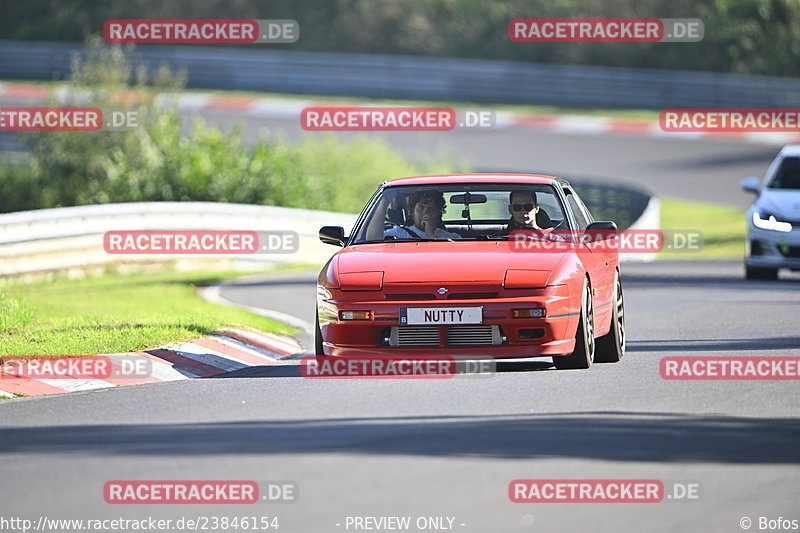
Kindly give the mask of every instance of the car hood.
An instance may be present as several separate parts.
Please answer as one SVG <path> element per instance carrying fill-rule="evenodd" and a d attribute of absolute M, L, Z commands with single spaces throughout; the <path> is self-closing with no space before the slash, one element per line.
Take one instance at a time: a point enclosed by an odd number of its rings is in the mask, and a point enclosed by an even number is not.
<path fill-rule="evenodd" d="M 800 220 L 800 190 L 773 190 L 765 188 L 762 192 L 756 203 L 756 207 L 761 211 L 774 215 L 780 220 L 785 220 L 796 221 Z"/>
<path fill-rule="evenodd" d="M 353 246 L 341 251 L 338 256 L 337 272 L 341 273 L 384 271 L 383 282 L 388 284 L 422 282 L 471 282 L 478 281 L 503 282 L 507 269 L 535 270 L 553 272 L 567 252 L 529 252 L 512 250 L 512 243 L 507 241 L 442 242 L 414 242 L 367 244 Z"/>

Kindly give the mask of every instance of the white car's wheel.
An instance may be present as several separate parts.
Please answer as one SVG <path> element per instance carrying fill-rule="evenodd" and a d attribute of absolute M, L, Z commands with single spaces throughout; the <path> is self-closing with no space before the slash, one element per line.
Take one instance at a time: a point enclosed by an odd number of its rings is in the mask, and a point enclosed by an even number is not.
<path fill-rule="evenodd" d="M 778 269 L 776 268 L 752 267 L 748 265 L 745 265 L 745 277 L 749 280 L 778 280 Z"/>

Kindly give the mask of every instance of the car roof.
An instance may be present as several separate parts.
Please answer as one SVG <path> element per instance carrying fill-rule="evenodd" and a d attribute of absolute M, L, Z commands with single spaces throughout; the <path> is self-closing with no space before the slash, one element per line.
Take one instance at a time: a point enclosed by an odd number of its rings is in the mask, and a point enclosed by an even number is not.
<path fill-rule="evenodd" d="M 784 156 L 800 156 L 800 144 L 796 144 L 794 145 L 787 145 L 782 148 L 781 153 Z"/>
<path fill-rule="evenodd" d="M 495 183 L 546 184 L 553 184 L 557 182 L 565 185 L 569 185 L 566 180 L 552 176 L 531 174 L 483 173 L 476 174 L 455 174 L 441 175 L 421 176 L 397 178 L 384 182 L 384 186 L 415 185 L 440 184 L 471 183 L 469 182 L 482 183 L 490 182 Z"/>

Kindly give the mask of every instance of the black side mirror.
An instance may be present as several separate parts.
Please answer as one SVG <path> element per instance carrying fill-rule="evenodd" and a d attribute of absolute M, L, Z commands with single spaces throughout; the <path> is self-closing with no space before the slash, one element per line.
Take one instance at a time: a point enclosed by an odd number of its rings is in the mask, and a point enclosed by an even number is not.
<path fill-rule="evenodd" d="M 589 224 L 586 229 L 587 231 L 594 230 L 615 231 L 618 229 L 616 223 L 612 221 L 596 221 Z"/>
<path fill-rule="evenodd" d="M 324 243 L 344 247 L 347 239 L 347 238 L 344 234 L 344 228 L 340 226 L 325 226 L 319 229 L 319 239 Z"/>
<path fill-rule="evenodd" d="M 616 222 L 610 221 L 597 221 L 589 224 L 584 232 L 591 232 L 590 234 L 593 242 L 610 239 L 617 236 L 617 227 Z"/>

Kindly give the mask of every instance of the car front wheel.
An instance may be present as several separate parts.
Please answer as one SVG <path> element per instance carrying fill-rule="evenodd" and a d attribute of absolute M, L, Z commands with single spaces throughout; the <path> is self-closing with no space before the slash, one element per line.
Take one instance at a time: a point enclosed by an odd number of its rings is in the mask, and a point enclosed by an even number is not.
<path fill-rule="evenodd" d="M 749 280 L 778 280 L 778 269 L 774 268 L 752 267 L 748 265 L 745 265 L 745 277 Z"/>
<path fill-rule="evenodd" d="M 319 322 L 319 316 L 317 312 L 315 327 L 315 356 L 324 356 L 323 345 L 323 341 L 320 327 Z"/>
<path fill-rule="evenodd" d="M 593 311 L 591 290 L 589 286 L 588 279 L 584 283 L 579 325 L 576 332 L 575 347 L 574 351 L 568 356 L 559 356 L 553 357 L 554 366 L 559 369 L 586 369 L 590 367 L 594 359 L 595 340 L 594 335 L 594 328 Z"/>

